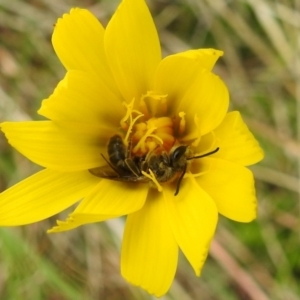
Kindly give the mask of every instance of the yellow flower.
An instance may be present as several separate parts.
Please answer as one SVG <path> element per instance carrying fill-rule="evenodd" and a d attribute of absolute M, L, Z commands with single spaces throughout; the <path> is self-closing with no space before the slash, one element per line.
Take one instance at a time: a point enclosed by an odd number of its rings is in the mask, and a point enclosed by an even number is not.
<path fill-rule="evenodd" d="M 238 112 L 227 112 L 229 101 L 228 91 L 222 80 L 211 72 L 216 60 L 224 53 L 213 49 L 190 50 L 161 59 L 161 51 L 156 29 L 144 0 L 123 0 L 106 28 L 87 10 L 75 8 L 58 20 L 54 30 L 52 42 L 57 55 L 67 70 L 65 78 L 60 82 L 52 95 L 42 103 L 39 113 L 49 120 L 26 122 L 5 122 L 0 125 L 11 145 L 32 161 L 46 168 L 0 194 L 0 225 L 5 226 L 23 225 L 39 221 L 54 215 L 81 200 L 78 206 L 65 222 L 60 221 L 48 232 L 58 232 L 71 229 L 81 225 L 127 215 L 121 258 L 121 273 L 128 281 L 145 289 L 159 297 L 168 291 L 174 277 L 180 248 L 192 266 L 197 276 L 200 275 L 217 223 L 218 213 L 238 222 L 249 222 L 256 217 L 256 202 L 253 175 L 246 167 L 263 159 L 263 153 Z"/>

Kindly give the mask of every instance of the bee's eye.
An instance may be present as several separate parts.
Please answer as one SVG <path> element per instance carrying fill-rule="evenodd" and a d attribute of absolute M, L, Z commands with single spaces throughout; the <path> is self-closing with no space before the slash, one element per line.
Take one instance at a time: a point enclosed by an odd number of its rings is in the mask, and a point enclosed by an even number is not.
<path fill-rule="evenodd" d="M 173 153 L 171 155 L 171 162 L 172 164 L 177 161 L 185 154 L 187 146 L 179 146 L 179 147 L 175 149 Z"/>

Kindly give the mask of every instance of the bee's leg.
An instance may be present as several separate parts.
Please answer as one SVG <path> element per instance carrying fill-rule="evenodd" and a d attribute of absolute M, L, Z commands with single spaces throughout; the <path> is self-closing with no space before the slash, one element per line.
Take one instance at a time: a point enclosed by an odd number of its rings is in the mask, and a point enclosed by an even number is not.
<path fill-rule="evenodd" d="M 125 163 L 128 169 L 137 177 L 139 177 L 141 174 L 141 170 L 139 170 L 139 169 L 132 159 L 128 158 L 126 158 L 125 161 Z"/>
<path fill-rule="evenodd" d="M 126 156 L 127 159 L 131 159 L 132 143 L 132 133 L 130 133 L 128 140 L 128 142 Z"/>
<path fill-rule="evenodd" d="M 149 165 L 147 161 L 145 160 L 141 162 L 141 171 L 147 172 L 148 170 Z"/>
<path fill-rule="evenodd" d="M 105 157 L 102 153 L 101 155 L 102 157 L 107 163 L 116 173 L 120 175 L 120 174 L 119 170 L 112 165 Z"/>
<path fill-rule="evenodd" d="M 187 164 L 185 164 L 184 169 L 177 182 L 176 190 L 174 194 L 175 197 L 179 192 L 181 182 L 186 172 L 187 168 Z"/>

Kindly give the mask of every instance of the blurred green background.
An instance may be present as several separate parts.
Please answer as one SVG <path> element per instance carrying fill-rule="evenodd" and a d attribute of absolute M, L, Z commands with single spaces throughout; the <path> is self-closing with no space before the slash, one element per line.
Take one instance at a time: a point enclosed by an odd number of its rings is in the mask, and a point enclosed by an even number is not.
<path fill-rule="evenodd" d="M 255 174 L 259 206 L 258 219 L 250 224 L 240 224 L 221 217 L 202 276 L 197 278 L 185 258 L 181 255 L 176 278 L 168 294 L 160 299 L 189 300 L 281 299 L 288 300 L 300 299 L 300 259 L 299 208 L 300 186 L 299 182 L 300 154 L 300 0 L 153 0 L 148 2 L 156 23 L 165 55 L 193 48 L 214 47 L 225 51 L 225 55 L 218 63 L 215 70 L 228 85 L 231 95 L 231 110 L 240 110 L 245 120 L 265 151 L 266 157 L 262 162 L 251 168 Z M 49 220 L 18 228 L 0 228 L 0 300 L 36 300 L 95 299 L 114 300 L 156 299 L 140 289 L 129 285 L 119 274 L 120 245 L 124 220 L 120 218 L 105 223 L 88 225 L 70 232 L 48 235 L 45 231 L 55 223 L 57 215 Z M 72 7 L 77 6 L 90 9 L 106 25 L 119 2 L 115 0 L 28 0 L 0 0 L 0 121 L 40 119 L 36 112 L 43 98 L 48 97 L 65 72 L 52 49 L 51 36 L 55 20 Z M 0 191 L 34 173 L 39 168 L 10 147 L 0 132 Z"/>

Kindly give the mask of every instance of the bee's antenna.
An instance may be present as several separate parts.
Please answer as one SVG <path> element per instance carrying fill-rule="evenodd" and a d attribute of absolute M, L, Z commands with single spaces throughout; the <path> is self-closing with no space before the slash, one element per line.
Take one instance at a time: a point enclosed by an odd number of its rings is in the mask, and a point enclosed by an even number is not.
<path fill-rule="evenodd" d="M 212 151 L 202 155 L 191 157 L 187 158 L 187 160 L 197 159 L 200 158 L 208 156 L 213 154 L 219 151 L 220 148 L 218 146 L 216 149 Z"/>
<path fill-rule="evenodd" d="M 181 182 L 186 172 L 187 168 L 187 164 L 185 164 L 184 169 L 178 180 L 175 193 L 174 194 L 175 197 L 179 192 Z"/>
<path fill-rule="evenodd" d="M 186 172 L 187 168 L 187 164 L 185 164 L 184 169 L 178 180 L 175 193 L 174 196 L 176 196 L 179 192 L 181 182 Z M 202 155 L 190 157 L 185 160 L 189 160 L 196 159 L 208 156 L 213 154 L 219 151 L 220 148 L 218 146 L 216 149 L 212 151 Z"/>

